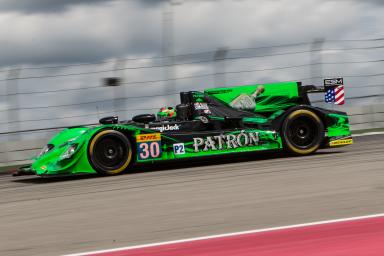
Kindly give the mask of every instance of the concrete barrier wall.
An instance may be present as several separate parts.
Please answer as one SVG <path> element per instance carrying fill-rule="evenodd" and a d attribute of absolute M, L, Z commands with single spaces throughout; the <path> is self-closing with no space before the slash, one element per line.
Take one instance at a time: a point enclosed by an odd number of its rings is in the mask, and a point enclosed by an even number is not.
<path fill-rule="evenodd" d="M 341 108 L 341 110 L 347 112 L 350 117 L 351 128 L 353 131 L 369 129 L 375 129 L 384 128 L 384 104 L 375 104 L 377 105 L 363 106 L 345 108 Z"/>
<path fill-rule="evenodd" d="M 36 156 L 45 144 L 48 142 L 49 138 L 42 139 L 26 140 L 17 141 L 13 141 L 0 143 L 0 166 L 4 166 L 15 165 L 30 163 L 32 157 Z"/>
<path fill-rule="evenodd" d="M 16 141 L 0 142 L 0 166 L 6 166 L 23 164 L 30 163 L 30 159 L 38 153 L 54 133 L 50 132 L 45 135 L 46 137 L 34 139 L 35 140 L 20 140 Z M 348 113 L 350 117 L 351 130 L 353 131 L 384 128 L 384 104 L 378 104 L 376 105 L 349 107 L 338 107 L 337 110 L 344 111 Z"/>

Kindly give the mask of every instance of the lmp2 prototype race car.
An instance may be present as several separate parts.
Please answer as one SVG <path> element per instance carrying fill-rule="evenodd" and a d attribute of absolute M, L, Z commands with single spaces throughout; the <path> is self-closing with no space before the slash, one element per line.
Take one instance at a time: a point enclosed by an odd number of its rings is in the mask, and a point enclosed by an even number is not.
<path fill-rule="evenodd" d="M 63 175 L 86 173 L 98 173 L 104 175 L 113 175 L 128 171 L 134 166 L 162 161 L 181 159 L 192 159 L 217 155 L 224 156 L 231 154 L 257 151 L 280 150 L 296 155 L 308 155 L 321 148 L 336 147 L 352 144 L 352 140 L 347 113 L 311 106 L 308 93 L 325 91 L 338 85 L 319 87 L 311 85 L 303 85 L 299 82 L 284 82 L 278 83 L 249 85 L 223 88 L 208 89 L 203 92 L 193 91 L 180 93 L 181 103 L 175 107 L 163 107 L 158 114 L 140 114 L 127 121 L 119 121 L 117 115 L 100 119 L 100 125 L 93 127 L 74 127 L 65 129 L 51 139 L 29 168 L 31 172 L 40 176 Z"/>

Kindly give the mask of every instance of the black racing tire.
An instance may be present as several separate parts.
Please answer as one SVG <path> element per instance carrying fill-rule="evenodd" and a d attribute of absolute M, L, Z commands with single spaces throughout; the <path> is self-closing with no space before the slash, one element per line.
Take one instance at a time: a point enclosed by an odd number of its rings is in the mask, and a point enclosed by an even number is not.
<path fill-rule="evenodd" d="M 132 148 L 131 144 L 129 140 L 125 135 L 118 131 L 112 130 L 102 130 L 94 135 L 89 144 L 88 149 L 88 155 L 90 163 L 97 172 L 102 175 L 116 175 L 121 173 L 125 171 L 130 164 L 132 160 Z"/>
<path fill-rule="evenodd" d="M 313 111 L 306 109 L 299 109 L 291 112 L 285 119 L 282 125 L 281 134 L 283 143 L 286 150 L 291 153 L 295 155 L 307 155 L 315 152 L 319 148 L 322 143 L 324 136 L 324 126 L 320 118 Z"/>

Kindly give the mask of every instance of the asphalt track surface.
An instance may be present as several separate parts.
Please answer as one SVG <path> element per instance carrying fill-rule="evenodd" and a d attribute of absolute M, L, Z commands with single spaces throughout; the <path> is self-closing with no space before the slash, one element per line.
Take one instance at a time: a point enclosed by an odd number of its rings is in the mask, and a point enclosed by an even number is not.
<path fill-rule="evenodd" d="M 286 157 L 282 154 L 271 153 L 265 154 L 253 154 L 240 157 L 221 159 L 211 159 L 192 164 L 188 163 L 180 163 L 157 166 L 134 173 L 112 177 L 100 177 L 90 176 L 61 179 L 43 179 L 29 176 L 23 177 L 0 176 L 0 255 L 57 255 L 173 240 L 247 230 L 297 224 L 302 223 L 380 213 L 384 213 L 384 136 L 380 135 L 357 137 L 354 145 L 338 149 L 322 150 L 316 154 L 305 157 Z"/>

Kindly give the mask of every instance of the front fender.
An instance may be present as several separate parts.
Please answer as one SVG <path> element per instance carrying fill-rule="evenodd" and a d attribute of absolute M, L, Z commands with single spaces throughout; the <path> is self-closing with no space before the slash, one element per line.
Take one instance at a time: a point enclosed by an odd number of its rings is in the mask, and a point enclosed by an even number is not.
<path fill-rule="evenodd" d="M 88 141 L 92 128 L 79 127 L 77 128 L 69 128 L 62 131 L 52 138 L 52 139 L 47 143 L 53 147 L 46 153 L 35 158 L 31 168 L 38 175 L 57 175 L 77 173 L 78 172 L 93 173 L 94 171 L 88 163 L 86 151 Z M 78 144 L 75 152 L 69 159 L 61 159 L 62 154 L 73 144 Z"/>
<path fill-rule="evenodd" d="M 134 135 L 141 132 L 142 128 L 131 125 L 109 124 L 107 125 L 103 125 L 91 128 L 85 127 L 69 128 L 62 131 L 51 139 L 48 144 L 54 145 L 52 149 L 43 155 L 35 158 L 31 168 L 37 175 L 49 176 L 50 175 L 66 175 L 80 173 L 96 173 L 96 172 L 88 161 L 88 146 L 94 135 L 105 129 L 111 129 L 120 131 L 130 138 L 134 146 L 135 144 Z M 79 144 L 76 152 L 68 159 L 60 160 L 60 156 L 67 150 L 69 146 L 75 143 Z"/>

